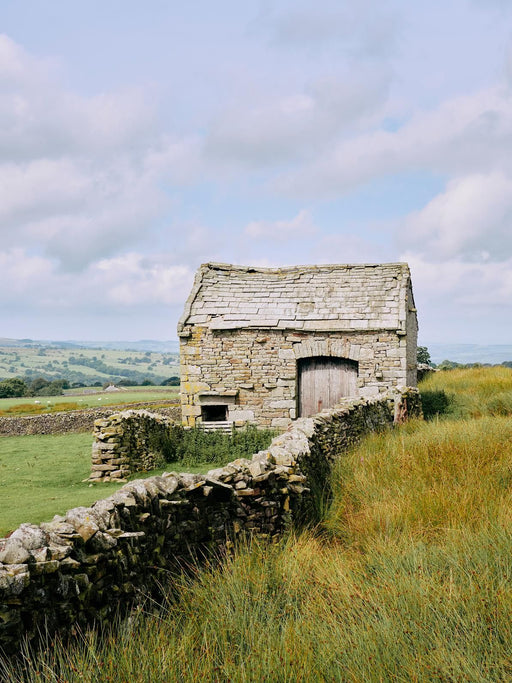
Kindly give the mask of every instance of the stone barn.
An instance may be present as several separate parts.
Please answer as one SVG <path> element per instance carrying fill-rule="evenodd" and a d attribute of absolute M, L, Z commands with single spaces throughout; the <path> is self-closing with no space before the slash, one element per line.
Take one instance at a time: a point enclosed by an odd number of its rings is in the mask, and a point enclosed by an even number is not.
<path fill-rule="evenodd" d="M 396 386 L 416 386 L 417 319 L 409 268 L 406 263 L 302 266 L 275 268 L 248 267 L 211 263 L 200 266 L 178 327 L 180 341 L 182 417 L 185 425 L 224 428 L 250 423 L 265 427 L 285 427 L 296 417 L 313 415 L 336 404 L 344 397 L 365 397 L 378 394 Z"/>

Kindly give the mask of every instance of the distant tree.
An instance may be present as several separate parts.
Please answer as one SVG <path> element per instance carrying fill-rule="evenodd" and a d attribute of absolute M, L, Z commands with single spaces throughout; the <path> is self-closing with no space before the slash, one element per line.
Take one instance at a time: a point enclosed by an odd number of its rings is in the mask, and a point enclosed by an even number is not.
<path fill-rule="evenodd" d="M 441 370 L 450 370 L 455 369 L 461 367 L 461 364 L 460 364 L 456 362 L 445 359 L 436 367 Z"/>
<path fill-rule="evenodd" d="M 45 387 L 40 390 L 37 395 L 40 396 L 55 396 L 62 395 L 63 391 L 59 383 L 51 382 Z"/>
<path fill-rule="evenodd" d="M 161 382 L 161 386 L 179 386 L 180 384 L 180 378 L 177 376 L 173 376 L 168 378 Z"/>
<path fill-rule="evenodd" d="M 6 398 L 21 397 L 26 395 L 28 387 L 23 379 L 19 378 L 10 378 L 4 380 L 0 382 L 0 398 Z"/>
<path fill-rule="evenodd" d="M 150 379 L 149 378 L 145 378 L 141 383 L 141 386 L 154 386 L 154 382 Z"/>
<path fill-rule="evenodd" d="M 421 363 L 429 365 L 431 365 L 431 357 L 427 347 L 425 346 L 418 346 L 417 349 L 417 363 Z"/>
<path fill-rule="evenodd" d="M 37 377 L 30 383 L 29 390 L 30 395 L 37 396 L 53 396 L 62 395 L 64 388 L 69 388 L 69 382 L 65 379 L 61 379 L 50 381 L 42 377 Z"/>
<path fill-rule="evenodd" d="M 63 390 L 68 389 L 70 388 L 70 384 L 68 380 L 66 379 L 57 379 L 52 382 L 55 386 L 59 386 Z"/>
<path fill-rule="evenodd" d="M 29 387 L 30 391 L 33 395 L 37 395 L 39 391 L 49 385 L 50 383 L 48 380 L 42 377 L 38 377 L 32 380 Z"/>

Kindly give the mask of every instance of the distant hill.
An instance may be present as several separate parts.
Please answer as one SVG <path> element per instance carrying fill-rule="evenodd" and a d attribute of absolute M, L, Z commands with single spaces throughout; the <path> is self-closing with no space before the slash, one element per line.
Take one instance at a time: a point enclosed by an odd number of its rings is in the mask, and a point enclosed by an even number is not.
<path fill-rule="evenodd" d="M 50 340 L 41 340 L 0 338 L 0 347 L 24 348 L 51 347 L 59 349 L 96 349 L 161 353 L 179 353 L 179 342 L 175 340 L 160 341 L 156 340 L 121 341 Z M 446 359 L 461 363 L 472 363 L 476 362 L 493 364 L 497 364 L 507 361 L 512 361 L 512 344 L 483 345 L 473 344 L 462 344 L 426 343 L 422 341 L 420 343 L 427 346 L 433 362 L 437 364 Z"/>
<path fill-rule="evenodd" d="M 449 360 L 461 363 L 478 363 L 499 364 L 505 361 L 512 361 L 512 344 L 485 345 L 469 344 L 457 344 L 429 343 L 426 344 L 430 353 L 432 361 L 437 364 L 445 360 Z"/>
<path fill-rule="evenodd" d="M 179 342 L 175 340 L 164 341 L 152 340 L 124 341 L 110 341 L 44 340 L 0 338 L 0 347 L 49 347 L 65 349 L 82 348 L 116 350 L 147 351 L 163 353 L 177 353 L 179 350 Z"/>
<path fill-rule="evenodd" d="M 178 341 L 164 342 L 148 340 L 133 342 L 114 342 L 33 340 L 29 339 L 17 340 L 0 338 L 0 380 L 15 377 L 22 377 L 29 383 L 39 376 L 50 381 L 57 379 L 67 380 L 70 384 L 90 386 L 95 383 L 124 383 L 138 384 L 148 381 L 156 385 L 179 376 L 179 364 Z"/>
<path fill-rule="evenodd" d="M 136 341 L 83 341 L 63 342 L 74 344 L 79 347 L 86 348 L 107 349 L 116 350 L 148 351 L 162 353 L 175 353 L 179 352 L 179 341 L 171 340 L 164 341 L 154 340 L 140 340 Z"/>

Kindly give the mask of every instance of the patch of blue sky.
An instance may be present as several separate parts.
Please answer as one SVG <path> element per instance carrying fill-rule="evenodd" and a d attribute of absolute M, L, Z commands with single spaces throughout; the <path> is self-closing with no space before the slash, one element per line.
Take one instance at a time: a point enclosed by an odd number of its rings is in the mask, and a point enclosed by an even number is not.
<path fill-rule="evenodd" d="M 181 189 L 177 195 L 178 205 L 173 214 L 181 220 L 199 222 L 206 227 L 221 229 L 241 229 L 253 220 L 283 220 L 290 219 L 303 208 L 303 204 L 298 200 L 266 195 L 263 200 L 261 193 L 245 188 L 219 185 L 205 182 L 196 184 L 192 187 Z"/>
<path fill-rule="evenodd" d="M 339 232 L 341 225 L 354 226 L 374 225 L 403 217 L 409 213 L 420 209 L 445 188 L 446 178 L 427 171 L 415 171 L 377 178 L 348 194 L 329 201 L 317 202 L 313 208 L 314 220 L 327 232 Z"/>

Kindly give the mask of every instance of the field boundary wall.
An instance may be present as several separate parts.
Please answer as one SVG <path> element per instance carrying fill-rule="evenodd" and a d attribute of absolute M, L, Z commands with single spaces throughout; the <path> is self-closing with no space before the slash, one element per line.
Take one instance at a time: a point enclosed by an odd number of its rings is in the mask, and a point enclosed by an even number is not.
<path fill-rule="evenodd" d="M 310 418 L 298 419 L 266 449 L 247 459 L 239 459 L 205 474 L 167 474 L 129 482 L 112 495 L 88 507 L 79 507 L 40 525 L 23 524 L 6 539 L 0 540 L 0 646 L 8 653 L 16 653 L 23 638 L 32 639 L 45 627 L 52 633 L 73 634 L 78 626 L 108 624 L 117 611 L 143 599 L 168 583 L 170 570 L 212 551 L 221 556 L 243 533 L 270 539 L 278 537 L 294 520 L 307 518 L 312 502 L 311 490 L 318 482 L 326 484 L 330 468 L 338 456 L 367 432 L 384 428 L 421 412 L 419 394 L 414 388 L 375 397 L 350 401 Z"/>
<path fill-rule="evenodd" d="M 14 416 L 10 417 L 0 416 L 0 436 L 18 436 L 36 434 L 59 434 L 71 432 L 84 432 L 93 430 L 95 419 L 104 418 L 119 412 L 121 408 L 117 406 L 68 411 L 28 416 Z M 146 402 L 130 404 L 130 408 L 148 408 L 155 412 L 168 416 L 174 420 L 181 420 L 181 408 L 176 405 L 162 408 L 154 406 L 161 406 L 163 401 L 156 402 Z"/>

